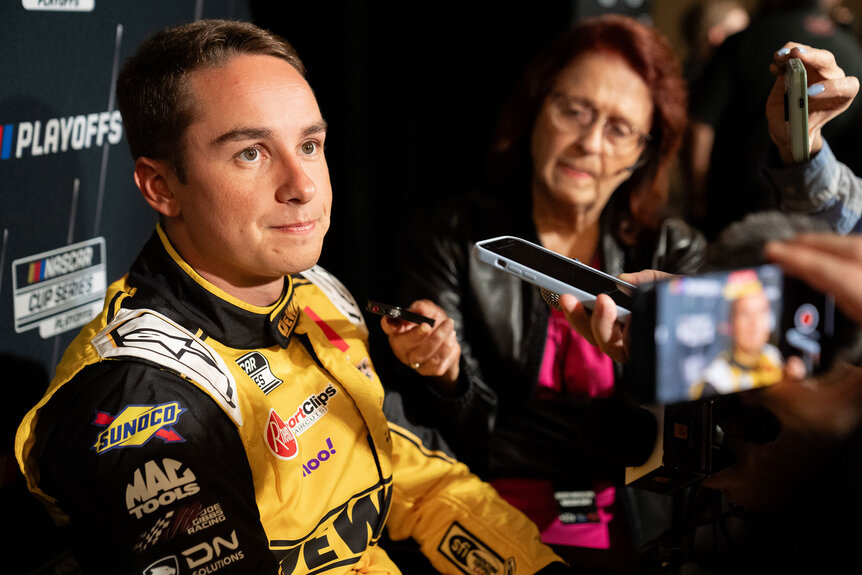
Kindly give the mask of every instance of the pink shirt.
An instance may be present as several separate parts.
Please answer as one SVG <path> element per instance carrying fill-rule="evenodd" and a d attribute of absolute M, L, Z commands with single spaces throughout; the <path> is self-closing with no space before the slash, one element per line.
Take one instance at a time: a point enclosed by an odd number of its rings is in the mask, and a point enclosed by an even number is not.
<path fill-rule="evenodd" d="M 591 397 L 606 397 L 612 392 L 614 384 L 613 361 L 596 347 L 591 345 L 571 328 L 562 312 L 552 309 L 548 324 L 547 338 L 539 375 L 537 395 L 541 398 L 550 398 L 564 394 L 585 394 Z M 595 485 L 597 508 L 597 522 L 574 524 L 563 524 L 558 517 L 559 512 L 550 480 L 513 478 L 496 480 L 492 482 L 503 497 L 530 517 L 540 528 L 544 543 L 606 549 L 610 547 L 609 522 L 613 517 L 609 510 L 614 501 L 614 488 L 607 485 Z"/>

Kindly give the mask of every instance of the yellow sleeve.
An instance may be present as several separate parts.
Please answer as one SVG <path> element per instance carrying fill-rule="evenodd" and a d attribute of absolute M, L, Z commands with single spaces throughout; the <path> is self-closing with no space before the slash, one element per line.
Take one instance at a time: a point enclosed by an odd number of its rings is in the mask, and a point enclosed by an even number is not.
<path fill-rule="evenodd" d="M 525 515 L 502 499 L 493 487 L 470 472 L 466 465 L 456 461 L 441 452 L 427 450 L 414 434 L 399 425 L 389 423 L 393 445 L 393 496 L 390 514 L 387 524 L 391 538 L 397 540 L 412 537 L 419 543 L 422 551 L 439 572 L 457 574 L 482 572 L 503 575 L 535 573 L 550 563 L 563 560 L 540 540 L 540 534 L 534 523 Z"/>

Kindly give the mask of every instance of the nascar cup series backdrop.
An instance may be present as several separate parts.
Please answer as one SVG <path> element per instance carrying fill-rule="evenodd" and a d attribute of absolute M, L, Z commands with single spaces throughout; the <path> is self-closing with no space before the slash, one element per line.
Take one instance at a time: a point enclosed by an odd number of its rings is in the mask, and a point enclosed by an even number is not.
<path fill-rule="evenodd" d="M 155 218 L 138 193 L 132 178 L 133 165 L 124 136 L 123 125 L 116 105 L 114 85 L 120 65 L 151 32 L 164 26 L 209 17 L 247 18 L 247 10 L 242 0 L 157 0 L 150 2 L 126 0 L 2 0 L 0 7 L 0 59 L 3 71 L 0 85 L 0 289 L 0 347 L 5 361 L 34 362 L 45 367 L 49 374 L 77 330 L 99 311 L 107 284 L 123 274 L 154 227 Z"/>

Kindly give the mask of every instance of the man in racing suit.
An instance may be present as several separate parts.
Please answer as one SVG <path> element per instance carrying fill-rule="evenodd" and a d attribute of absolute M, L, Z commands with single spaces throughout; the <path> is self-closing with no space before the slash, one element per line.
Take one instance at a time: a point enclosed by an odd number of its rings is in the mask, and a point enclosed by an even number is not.
<path fill-rule="evenodd" d="M 71 525 L 75 555 L 88 573 L 400 573 L 399 569 L 378 545 L 385 525 L 392 540 L 413 538 L 435 569 L 445 573 L 505 574 L 565 571 L 569 568 L 540 540 L 536 527 L 461 464 L 425 445 L 417 435 L 383 415 L 383 389 L 368 356 L 366 327 L 352 297 L 334 278 L 315 265 L 329 221 L 331 192 L 323 149 L 325 126 L 299 60 L 288 43 L 244 22 L 204 21 L 163 31 L 146 42 L 124 68 L 118 83 L 118 98 L 135 164 L 135 180 L 147 202 L 160 213 L 160 224 L 126 276 L 109 286 L 102 313 L 84 328 L 65 353 L 47 393 L 22 422 L 16 440 L 16 454 L 31 491 L 45 502 L 57 522 Z"/>

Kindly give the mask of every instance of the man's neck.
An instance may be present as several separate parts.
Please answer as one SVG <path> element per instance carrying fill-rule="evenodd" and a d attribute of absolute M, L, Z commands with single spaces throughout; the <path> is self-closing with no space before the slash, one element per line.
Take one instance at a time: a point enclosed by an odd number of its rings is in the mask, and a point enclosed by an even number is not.
<path fill-rule="evenodd" d="M 242 282 L 234 280 L 224 273 L 216 273 L 207 267 L 207 261 L 196 261 L 187 254 L 183 253 L 182 248 L 162 224 L 161 228 L 168 245 L 169 250 L 173 250 L 175 256 L 181 259 L 186 266 L 203 279 L 228 295 L 245 303 L 260 307 L 267 307 L 278 301 L 284 290 L 284 276 L 268 278 L 264 277 L 244 278 Z"/>
<path fill-rule="evenodd" d="M 284 289 L 284 277 L 277 278 L 267 283 L 246 286 L 242 285 L 235 285 L 223 278 L 208 274 L 202 270 L 196 270 L 202 277 L 212 284 L 231 296 L 241 301 L 255 306 L 266 307 L 271 305 L 278 301 L 282 294 Z"/>

